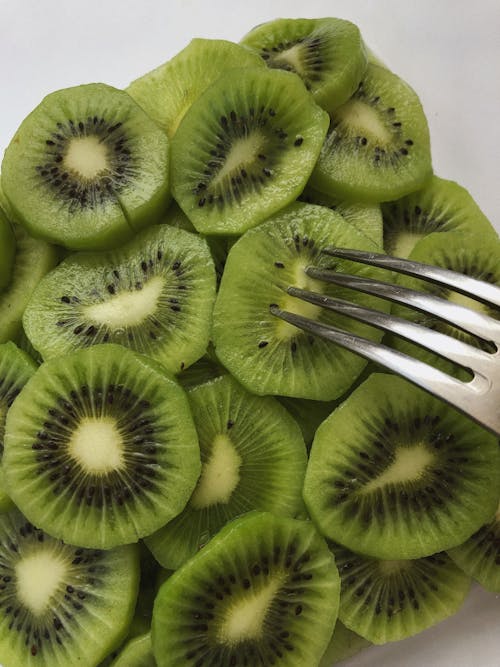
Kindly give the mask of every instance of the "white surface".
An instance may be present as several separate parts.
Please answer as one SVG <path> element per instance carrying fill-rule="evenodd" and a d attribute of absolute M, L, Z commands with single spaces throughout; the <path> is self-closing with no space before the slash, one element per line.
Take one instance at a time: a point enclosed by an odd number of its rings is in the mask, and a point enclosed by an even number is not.
<path fill-rule="evenodd" d="M 101 0 L 0 0 L 0 155 L 19 124 L 44 95 L 56 89 L 98 80 L 120 87 L 173 56 L 194 37 L 224 38 L 237 41 L 254 25 L 276 17 L 317 17 L 333 15 L 357 22 L 366 41 L 389 66 L 411 84 L 420 96 L 430 124 L 435 173 L 457 181 L 467 188 L 500 232 L 500 4 L 498 0 L 423 0 L 413 3 L 402 0 L 310 0 L 306 2 L 257 0 L 242 5 L 235 0 L 123 0 L 119 1 Z M 461 612 L 445 623 L 405 642 L 369 649 L 344 664 L 350 667 L 498 667 L 500 663 L 500 599 L 476 587 Z"/>

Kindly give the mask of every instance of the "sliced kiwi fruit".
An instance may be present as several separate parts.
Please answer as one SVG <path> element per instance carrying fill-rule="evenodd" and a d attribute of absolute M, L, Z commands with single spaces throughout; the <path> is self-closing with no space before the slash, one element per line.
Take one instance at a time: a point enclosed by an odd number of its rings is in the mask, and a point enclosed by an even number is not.
<path fill-rule="evenodd" d="M 481 236 L 474 234 L 445 234 L 433 233 L 418 242 L 409 257 L 413 260 L 452 270 L 495 285 L 500 286 L 500 240 L 496 237 Z M 446 334 L 487 351 L 493 351 L 492 343 L 484 340 L 455 327 L 436 316 L 414 310 L 395 303 L 392 308 L 393 314 L 436 331 Z M 407 276 L 399 275 L 398 282 L 401 286 L 439 297 L 456 304 L 467 307 L 496 319 L 500 319 L 500 311 L 445 287 Z M 387 338 L 388 344 L 398 350 L 444 371 L 462 380 L 470 380 L 470 371 L 428 350 L 398 336 L 392 335 Z"/>
<path fill-rule="evenodd" d="M 0 207 L 0 291 L 6 288 L 9 284 L 12 278 L 13 269 L 15 260 L 16 250 L 16 239 L 11 224 Z"/>
<path fill-rule="evenodd" d="M 169 204 L 169 143 L 167 137 L 127 93 L 103 84 L 88 84 L 54 92 L 46 97 L 41 103 L 23 122 L 6 150 L 2 165 L 2 187 L 17 220 L 33 235 L 72 249 L 94 249 L 116 247 L 133 236 L 136 231 L 161 219 Z"/>
<path fill-rule="evenodd" d="M 128 545 L 105 551 L 72 546 L 55 539 L 28 521 L 18 510 L 0 515 L 0 574 L 2 581 L 0 612 L 0 654 L 4 667 L 67 667 L 71 665 L 97 665 L 126 635 L 137 595 L 139 579 L 139 559 L 136 545 Z"/>
<path fill-rule="evenodd" d="M 55 266 L 57 259 L 57 254 L 54 247 L 42 241 L 34 239 L 17 223 L 13 228 L 16 239 L 16 250 L 15 261 L 11 280 L 8 286 L 0 295 L 0 343 L 16 340 L 22 331 L 22 317 L 29 299 L 34 289 L 46 273 Z"/>
<path fill-rule="evenodd" d="M 196 487 L 185 509 L 164 527 L 146 539 L 146 543 L 162 566 L 169 569 L 177 569 L 209 541 L 224 525 L 237 516 L 252 510 L 271 511 L 276 515 L 295 516 L 302 508 L 302 489 L 307 459 L 305 445 L 298 425 L 284 408 L 274 398 L 253 396 L 241 387 L 228 374 L 191 389 L 188 396 L 200 443 L 202 471 Z"/>
<path fill-rule="evenodd" d="M 5 431 L 5 424 L 7 413 L 14 400 L 28 380 L 34 373 L 37 367 L 36 363 L 24 352 L 17 347 L 13 342 L 8 342 L 0 345 L 0 461 L 3 454 L 3 446 Z M 12 503 L 5 491 L 3 480 L 3 471 L 0 465 L 0 513 L 12 507 Z"/>
<path fill-rule="evenodd" d="M 286 667 L 301 667 L 318 664 L 331 635 L 337 615 L 339 600 L 339 575 L 332 555 L 310 522 L 278 517 L 268 513 L 252 512 L 228 524 L 206 547 L 172 575 L 162 586 L 155 601 L 152 629 L 153 652 L 159 667 L 210 665 L 225 667 L 236 665 L 274 665 Z"/>
<path fill-rule="evenodd" d="M 486 589 L 496 593 L 500 593 L 500 504 L 492 521 L 484 525 L 463 544 L 448 551 L 448 555 L 464 572 L 478 582 Z"/>
<path fill-rule="evenodd" d="M 3 465 L 7 492 L 29 520 L 66 542 L 90 548 L 107 548 L 136 541 L 158 529 L 182 510 L 193 490 L 201 469 L 198 442 L 185 393 L 153 361 L 120 346 L 110 344 L 96 346 L 45 362 L 22 389 L 8 412 L 5 432 Z"/>
<path fill-rule="evenodd" d="M 356 229 L 368 237 L 378 246 L 382 249 L 383 243 L 383 232 L 382 213 L 378 204 L 361 204 L 343 201 L 337 198 L 318 191 L 308 185 L 298 198 L 299 201 L 324 206 L 336 211 L 349 223 L 353 225 Z"/>
<path fill-rule="evenodd" d="M 279 401 L 288 411 L 293 417 L 301 429 L 305 443 L 308 449 L 312 444 L 315 433 L 320 424 L 330 415 L 336 405 L 336 401 L 316 401 L 298 398 L 282 397 L 276 397 Z"/>
<path fill-rule="evenodd" d="M 350 629 L 374 644 L 400 640 L 414 635 L 454 614 L 461 606 L 470 588 L 470 578 L 461 571 L 445 553 L 437 553 L 424 558 L 406 560 L 392 559 L 376 559 L 356 554 L 346 548 L 334 546 L 334 551 L 342 582 L 339 618 Z"/>
<path fill-rule="evenodd" d="M 264 68 L 232 69 L 209 87 L 189 108 L 172 141 L 172 185 L 174 197 L 199 232 L 207 234 L 239 234 L 261 222 L 297 197 L 304 187 L 316 161 L 328 127 L 328 114 L 315 104 L 299 79 L 292 73 Z"/>
<path fill-rule="evenodd" d="M 152 651 L 151 636 L 149 632 L 129 640 L 116 659 L 111 663 L 111 667 L 158 667 Z"/>
<path fill-rule="evenodd" d="M 496 241 L 499 235 L 468 192 L 457 183 L 434 176 L 423 188 L 399 200 L 382 204 L 384 247 L 387 254 L 405 258 L 410 255 L 418 241 L 430 234 L 438 233 L 461 232 L 476 234 L 485 240 L 489 238 Z"/>
<path fill-rule="evenodd" d="M 148 73 L 133 81 L 126 90 L 130 95 L 167 134 L 171 138 L 175 133 L 183 117 L 191 105 L 206 89 L 209 85 L 225 74 L 230 68 L 253 67 L 263 66 L 261 59 L 249 49 L 226 40 L 204 39 L 197 38 L 192 40 L 188 45 L 172 59 Z"/>
<path fill-rule="evenodd" d="M 34 347 L 47 359 L 81 348 L 108 342 L 122 344 L 161 362 L 167 370 L 175 373 L 188 366 L 203 355 L 208 344 L 213 302 L 215 298 L 215 271 L 206 242 L 197 235 L 166 225 L 155 225 L 143 231 L 134 239 L 120 249 L 98 253 L 80 253 L 71 255 L 43 280 L 34 292 L 24 315 L 24 329 Z"/>
<path fill-rule="evenodd" d="M 426 119 L 418 97 L 408 84 L 386 69 L 370 64 L 357 90 L 349 100 L 330 114 L 331 120 L 329 130 L 311 179 L 311 185 L 320 191 L 348 200 L 359 202 L 379 202 L 397 199 L 422 187 L 432 174 L 429 132 Z"/>
<path fill-rule="evenodd" d="M 305 269 L 310 265 L 332 270 L 366 276 L 373 275 L 373 269 L 353 262 L 335 260 L 321 251 L 326 247 L 341 246 L 375 250 L 374 244 L 344 220 L 341 215 L 324 207 L 301 203 L 294 203 L 256 228 L 245 233 L 230 250 L 214 311 L 213 340 L 217 356 L 241 384 L 256 394 L 271 394 L 324 401 L 334 400 L 349 388 L 367 363 L 360 357 L 321 338 L 310 335 L 272 315 L 269 306 L 276 304 L 283 309 L 372 338 L 380 341 L 380 332 L 345 317 L 301 301 L 285 292 L 290 285 L 329 295 L 351 299 L 361 304 L 372 305 L 380 300 L 353 293 L 349 290 L 319 282 L 306 274 Z M 381 302 L 380 307 L 387 310 L 388 305 Z"/>
<path fill-rule="evenodd" d="M 227 370 L 207 353 L 199 360 L 178 374 L 176 378 L 181 385 L 185 390 L 189 390 L 195 387 L 220 377 L 227 374 Z"/>
<path fill-rule="evenodd" d="M 309 19 L 286 19 L 280 18 L 257 26 L 241 40 L 242 44 L 249 46 L 259 54 L 268 67 L 294 72 L 299 76 L 318 104 L 329 111 L 341 105 L 352 96 L 364 74 L 367 66 L 367 56 L 359 28 L 351 22 L 337 18 Z"/>
<path fill-rule="evenodd" d="M 335 626 L 333 634 L 319 665 L 319 667 L 330 667 L 339 662 L 346 660 L 360 652 L 364 648 L 370 646 L 370 642 L 356 633 L 349 629 L 338 619 Z"/>
<path fill-rule="evenodd" d="M 411 559 L 427 556 L 460 545 L 493 516 L 497 507 L 500 485 L 500 450 L 494 436 L 457 411 L 401 378 L 375 372 L 349 396 L 317 430 L 311 451 L 304 486 L 304 500 L 310 516 L 324 535 L 354 551 L 381 559 Z"/>

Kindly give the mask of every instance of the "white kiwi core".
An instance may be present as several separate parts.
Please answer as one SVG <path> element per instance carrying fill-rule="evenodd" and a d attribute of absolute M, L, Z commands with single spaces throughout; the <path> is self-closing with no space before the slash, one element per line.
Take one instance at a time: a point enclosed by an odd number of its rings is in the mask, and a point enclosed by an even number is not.
<path fill-rule="evenodd" d="M 68 566 L 49 551 L 36 551 L 38 552 L 22 557 L 15 566 L 17 595 L 24 606 L 37 616 L 42 615 L 50 605 L 51 599 L 55 594 L 66 577 Z"/>
<path fill-rule="evenodd" d="M 352 133 L 371 139 L 379 144 L 386 145 L 391 143 L 392 135 L 386 126 L 380 119 L 377 111 L 367 104 L 358 100 L 350 100 L 335 111 L 335 116 L 344 121 L 351 130 Z"/>
<path fill-rule="evenodd" d="M 321 312 L 321 308 L 313 304 L 300 300 L 293 296 L 285 294 L 279 303 L 280 309 L 305 317 L 309 319 L 316 320 Z M 321 293 L 322 291 L 322 286 L 320 282 L 309 277 L 305 271 L 309 263 L 302 261 L 298 261 L 294 264 L 290 278 L 290 285 L 306 290 Z M 280 340 L 288 340 L 292 338 L 296 338 L 300 334 L 300 330 L 296 327 L 282 320 L 277 320 L 276 325 L 276 337 Z"/>
<path fill-rule="evenodd" d="M 213 441 L 210 456 L 207 462 L 203 464 L 201 475 L 196 488 L 191 498 L 191 505 L 196 509 L 206 508 L 219 503 L 228 503 L 239 482 L 239 471 L 242 461 L 231 440 L 226 434 L 218 434 Z"/>
<path fill-rule="evenodd" d="M 258 159 L 258 155 L 262 152 L 266 144 L 265 136 L 258 132 L 253 132 L 246 137 L 235 140 L 232 144 L 224 163 L 220 169 L 215 175 L 212 181 L 213 186 L 221 183 L 226 177 L 231 175 L 236 170 L 240 171 L 243 168 L 252 164 Z"/>
<path fill-rule="evenodd" d="M 390 466 L 383 471 L 379 476 L 373 479 L 363 487 L 363 492 L 370 492 L 381 488 L 392 483 L 401 483 L 413 481 L 417 481 L 425 471 L 428 466 L 434 461 L 434 454 L 420 443 L 409 447 L 399 447 L 395 450 L 394 459 Z"/>
<path fill-rule="evenodd" d="M 117 427 L 115 419 L 110 417 L 92 418 L 87 417 L 81 421 L 71 437 L 69 444 L 69 453 L 81 466 L 85 471 L 91 474 L 104 474 L 123 468 L 124 464 L 123 439 Z"/>
<path fill-rule="evenodd" d="M 125 327 L 139 325 L 156 312 L 164 284 L 162 276 L 155 276 L 143 284 L 142 290 L 126 291 L 121 291 L 102 302 L 85 306 L 82 311 L 87 319 L 97 325 L 105 325 L 112 329 L 121 329 Z"/>
<path fill-rule="evenodd" d="M 284 582 L 284 576 L 275 575 L 272 579 L 267 582 L 257 591 L 248 592 L 244 597 L 240 598 L 227 608 L 224 619 L 219 627 L 218 636 L 219 641 L 228 645 L 233 646 L 246 640 L 258 640 L 263 634 L 264 620 L 274 597 Z"/>
<path fill-rule="evenodd" d="M 85 136 L 87 137 L 72 138 L 70 142 L 66 153 L 63 159 L 64 168 L 75 173 L 83 180 L 93 180 L 104 172 L 108 167 L 108 148 L 95 136 Z"/>

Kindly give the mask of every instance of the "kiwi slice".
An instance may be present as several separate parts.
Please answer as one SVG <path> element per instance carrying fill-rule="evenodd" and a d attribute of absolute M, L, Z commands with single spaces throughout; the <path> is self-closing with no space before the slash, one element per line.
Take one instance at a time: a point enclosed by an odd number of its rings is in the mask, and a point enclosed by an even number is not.
<path fill-rule="evenodd" d="M 309 19 L 285 19 L 281 18 L 257 26 L 240 41 L 255 50 L 270 68 L 284 69 L 296 73 L 302 80 L 318 104 L 329 111 L 341 105 L 352 96 L 365 72 L 367 65 L 367 57 L 359 28 L 351 22 L 337 18 Z"/>
<path fill-rule="evenodd" d="M 304 486 L 304 500 L 311 517 L 324 535 L 357 552 L 383 559 L 412 559 L 426 556 L 460 545 L 494 515 L 498 502 L 500 483 L 500 450 L 494 436 L 463 415 L 422 390 L 395 376 L 375 373 L 354 391 L 317 430 L 311 451 Z"/>
<path fill-rule="evenodd" d="M 419 241 L 410 255 L 410 259 L 448 269 L 500 286 L 500 240 L 496 237 L 482 236 L 462 233 L 450 234 L 433 233 Z M 487 351 L 493 351 L 491 342 L 482 340 L 462 330 L 455 327 L 436 316 L 420 312 L 395 303 L 392 308 L 393 314 L 415 323 L 451 336 Z M 499 309 L 492 308 L 448 288 L 415 278 L 399 275 L 398 282 L 401 286 L 416 290 L 443 298 L 453 303 L 467 307 L 496 319 L 500 319 Z M 432 352 L 398 336 L 388 336 L 388 344 L 398 350 L 410 355 L 463 380 L 470 380 L 470 371 Z"/>
<path fill-rule="evenodd" d="M 24 328 L 34 347 L 47 359 L 84 347 L 107 342 L 122 344 L 161 362 L 167 370 L 175 373 L 188 366 L 203 355 L 208 344 L 213 302 L 215 298 L 215 271 L 206 241 L 196 235 L 168 225 L 153 225 L 120 249 L 98 253 L 72 254 L 44 279 L 33 293 L 24 316 Z"/>
<path fill-rule="evenodd" d="M 213 665 L 219 667 L 238 665 L 279 665 L 285 667 L 301 667 L 318 664 L 331 635 L 337 615 L 339 600 L 339 575 L 332 555 L 310 522 L 278 517 L 268 513 L 252 512 L 228 524 L 206 547 L 172 575 L 162 586 L 155 601 L 152 628 L 153 651 L 159 667 Z"/>
<path fill-rule="evenodd" d="M 370 642 L 346 627 L 340 620 L 337 620 L 331 639 L 320 663 L 318 667 L 331 667 L 332 665 L 347 659 L 357 654 L 364 648 L 370 646 Z"/>
<path fill-rule="evenodd" d="M 4 343 L 10 340 L 16 340 L 22 331 L 22 316 L 32 292 L 41 279 L 57 263 L 57 255 L 54 247 L 42 241 L 36 240 L 29 236 L 25 230 L 19 225 L 14 225 L 13 228 L 16 239 L 16 250 L 15 261 L 11 280 L 8 286 L 0 295 L 0 343 Z"/>
<path fill-rule="evenodd" d="M 320 192 L 308 185 L 298 198 L 299 201 L 324 206 L 336 211 L 349 223 L 370 239 L 379 247 L 383 248 L 383 227 L 381 210 L 379 204 L 361 204 L 343 201 L 335 197 Z"/>
<path fill-rule="evenodd" d="M 341 578 L 341 595 L 339 617 L 346 626 L 372 643 L 377 644 L 400 640 L 413 635 L 453 615 L 462 605 L 470 587 L 470 578 L 461 571 L 445 553 L 438 553 L 422 558 L 408 560 L 388 559 L 376 559 L 356 554 L 345 548 L 335 546 L 334 551 Z"/>
<path fill-rule="evenodd" d="M 112 648 L 124 639 L 132 615 L 139 584 L 139 563 L 136 545 L 121 546 L 109 551 L 91 550 L 69 545 L 55 539 L 30 523 L 17 509 L 0 516 L 0 574 L 2 581 L 0 608 L 0 654 L 4 667 L 66 667 L 78 664 L 90 666 L 98 664 Z"/>
<path fill-rule="evenodd" d="M 0 291 L 6 288 L 9 284 L 12 278 L 14 264 L 16 251 L 16 241 L 13 230 L 9 221 L 0 208 Z"/>
<path fill-rule="evenodd" d="M 410 255 L 416 244 L 427 235 L 436 233 L 463 232 L 475 234 L 484 239 L 498 240 L 498 234 L 466 189 L 454 182 L 434 176 L 422 189 L 399 200 L 382 204 L 384 247 L 387 254 L 406 258 Z"/>
<path fill-rule="evenodd" d="M 282 397 L 277 397 L 280 403 L 285 407 L 295 420 L 300 428 L 306 445 L 308 450 L 312 444 L 316 430 L 319 426 L 331 413 L 336 405 L 336 401 L 316 401 L 298 398 Z"/>
<path fill-rule="evenodd" d="M 45 362 L 23 388 L 8 412 L 4 444 L 4 469 L 7 492 L 27 517 L 52 535 L 70 543 L 90 548 L 107 548 L 132 542 L 155 531 L 180 512 L 189 498 L 200 472 L 199 447 L 187 400 L 183 390 L 147 358 L 119 346 L 109 344 L 96 346 Z"/>
<path fill-rule="evenodd" d="M 30 377 L 33 375 L 37 367 L 36 363 L 24 352 L 17 347 L 13 342 L 8 342 L 0 345 L 0 461 L 3 454 L 3 446 L 5 431 L 5 424 L 7 413 L 14 400 Z M 0 465 L 0 513 L 11 508 L 12 503 L 5 491 L 3 480 L 3 471 Z"/>
<path fill-rule="evenodd" d="M 328 295 L 346 298 L 365 305 L 378 304 L 379 300 L 315 280 L 304 272 L 309 265 L 365 276 L 373 275 L 372 268 L 344 260 L 338 261 L 321 252 L 324 247 L 341 246 L 375 250 L 374 244 L 344 220 L 341 215 L 324 207 L 301 203 L 294 203 L 256 228 L 245 233 L 230 250 L 214 311 L 213 340 L 218 358 L 245 387 L 256 394 L 273 394 L 324 401 L 334 400 L 349 388 L 367 363 L 362 358 L 325 340 L 305 333 L 271 314 L 270 305 L 277 304 L 280 308 L 378 340 L 381 334 L 372 328 L 335 313 L 301 301 L 287 294 L 285 290 L 291 285 Z M 387 310 L 388 304 L 381 302 L 380 307 Z"/>
<path fill-rule="evenodd" d="M 465 573 L 477 581 L 486 589 L 496 593 L 500 593 L 500 504 L 492 521 L 484 525 L 463 544 L 448 551 L 448 555 Z"/>
<path fill-rule="evenodd" d="M 152 651 L 151 636 L 149 632 L 145 634 L 131 639 L 122 650 L 116 659 L 111 663 L 111 667 L 158 667 Z"/>
<path fill-rule="evenodd" d="M 307 460 L 305 445 L 299 427 L 286 410 L 272 398 L 252 396 L 227 374 L 192 389 L 188 396 L 200 443 L 202 472 L 195 489 L 185 509 L 162 529 L 146 539 L 146 543 L 163 567 L 175 570 L 192 556 L 214 536 L 222 526 L 237 516 L 252 510 L 272 511 L 276 515 L 295 516 L 302 508 L 302 489 Z"/>
<path fill-rule="evenodd" d="M 331 120 L 329 130 L 311 179 L 311 185 L 321 191 L 348 200 L 360 202 L 379 202 L 397 199 L 422 187 L 432 174 L 429 132 L 426 119 L 418 97 L 408 84 L 391 72 L 371 63 L 357 90 L 349 100 L 330 114 Z"/>
<path fill-rule="evenodd" d="M 94 249 L 114 247 L 131 238 L 140 228 L 158 221 L 167 209 L 169 201 L 169 142 L 165 135 L 127 93 L 103 84 L 88 84 L 54 92 L 46 97 L 41 103 L 23 122 L 6 150 L 2 165 L 2 186 L 17 221 L 23 224 L 32 235 L 73 249 Z"/>
<path fill-rule="evenodd" d="M 199 232 L 209 234 L 239 234 L 256 225 L 293 200 L 300 194 L 315 164 L 328 127 L 328 115 L 316 105 L 298 78 L 292 73 L 264 68 L 231 69 L 207 89 L 193 104 L 186 114 L 172 141 L 172 189 L 176 200 Z"/>
<path fill-rule="evenodd" d="M 167 134 L 171 138 L 175 133 L 183 117 L 191 105 L 205 90 L 208 86 L 232 68 L 264 66 L 261 59 L 249 49 L 225 40 L 202 39 L 198 38 L 193 40 L 172 59 L 132 82 L 126 90 L 130 95 Z"/>

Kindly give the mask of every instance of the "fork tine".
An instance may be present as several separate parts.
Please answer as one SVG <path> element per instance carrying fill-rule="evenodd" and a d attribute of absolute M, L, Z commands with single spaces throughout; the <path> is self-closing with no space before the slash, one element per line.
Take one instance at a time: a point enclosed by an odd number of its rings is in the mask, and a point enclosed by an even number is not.
<path fill-rule="evenodd" d="M 393 257 L 382 254 L 336 247 L 323 249 L 323 253 L 328 255 L 352 260 L 410 275 L 449 287 L 465 295 L 480 301 L 500 307 L 500 288 L 496 286 L 454 271 L 406 259 Z"/>
<path fill-rule="evenodd" d="M 497 403 L 497 398 L 492 392 L 488 393 L 489 381 L 481 375 L 477 375 L 469 382 L 465 383 L 405 354 L 383 345 L 342 330 L 281 309 L 273 304 L 269 311 L 274 315 L 306 331 L 340 345 L 362 356 L 391 370 L 454 406 L 497 435 L 500 434 L 500 414 Z M 484 409 L 481 416 L 470 414 L 470 400 L 476 398 L 480 393 Z"/>
<path fill-rule="evenodd" d="M 364 307 L 345 300 L 327 296 L 294 287 L 287 288 L 287 293 L 300 299 L 356 319 L 378 328 L 401 336 L 446 358 L 467 368 L 472 368 L 477 371 L 485 371 L 491 360 L 491 355 L 469 344 L 442 333 L 430 329 L 410 321 L 369 308 Z"/>
<path fill-rule="evenodd" d="M 487 340 L 500 344 L 500 322 L 484 314 L 446 300 L 439 297 L 402 287 L 398 285 L 386 283 L 368 278 L 339 273 L 335 271 L 313 267 L 307 267 L 306 272 L 310 277 L 327 282 L 336 284 L 410 306 L 425 313 L 430 313 L 449 322 L 453 325 Z"/>

